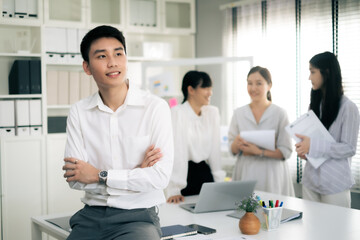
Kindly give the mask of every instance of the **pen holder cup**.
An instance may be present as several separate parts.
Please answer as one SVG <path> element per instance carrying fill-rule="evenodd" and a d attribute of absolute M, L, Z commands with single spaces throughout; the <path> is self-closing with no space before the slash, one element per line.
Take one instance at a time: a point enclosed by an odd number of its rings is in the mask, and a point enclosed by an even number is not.
<path fill-rule="evenodd" d="M 282 207 L 277 207 L 273 208 L 262 208 L 263 210 L 264 220 L 265 218 L 263 225 L 265 229 L 265 230 L 270 231 L 275 230 L 279 227 L 281 219 L 282 213 Z"/>

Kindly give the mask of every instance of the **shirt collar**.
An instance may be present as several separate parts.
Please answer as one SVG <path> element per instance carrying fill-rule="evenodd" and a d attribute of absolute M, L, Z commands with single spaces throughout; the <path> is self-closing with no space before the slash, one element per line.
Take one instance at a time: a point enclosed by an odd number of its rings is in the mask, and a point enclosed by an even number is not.
<path fill-rule="evenodd" d="M 195 112 L 188 101 L 185 101 L 183 104 L 190 117 L 194 119 L 198 119 L 201 118 L 203 114 L 200 115 L 200 116 L 195 113 Z M 201 113 L 203 112 L 203 108 L 201 108 Z"/>
<path fill-rule="evenodd" d="M 128 106 L 126 105 L 135 106 L 144 106 L 145 104 L 143 94 L 141 94 L 141 90 L 138 88 L 128 80 L 127 81 L 128 86 L 129 84 L 129 88 L 123 106 Z M 103 103 L 103 101 L 100 96 L 99 91 L 98 90 L 95 94 L 90 97 L 90 100 L 87 109 L 91 109 L 97 107 L 101 110 L 108 112 L 109 108 Z"/>
<path fill-rule="evenodd" d="M 267 113 L 271 110 L 268 109 L 272 108 L 273 104 L 271 103 L 265 110 L 263 114 L 260 119 L 259 123 L 256 122 L 255 118 L 251 109 L 250 104 L 246 105 L 247 106 L 245 112 L 245 114 L 244 114 L 246 118 L 247 118 L 251 121 L 256 124 L 260 124 L 261 123 L 265 120 L 271 116 L 271 113 Z"/>

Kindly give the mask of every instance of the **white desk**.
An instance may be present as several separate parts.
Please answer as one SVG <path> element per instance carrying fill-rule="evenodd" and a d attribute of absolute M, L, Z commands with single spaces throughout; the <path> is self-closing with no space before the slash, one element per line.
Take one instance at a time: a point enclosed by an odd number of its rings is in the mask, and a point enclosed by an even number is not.
<path fill-rule="evenodd" d="M 303 219 L 291 221 L 280 225 L 279 229 L 269 232 L 262 229 L 257 235 L 247 236 L 252 239 L 265 240 L 286 240 L 290 239 L 295 240 L 360 240 L 360 210 L 350 209 L 335 206 L 331 205 L 313 202 L 291 197 L 287 197 L 261 192 L 256 193 L 264 200 L 274 200 L 278 199 L 284 202 L 284 207 L 304 212 L 303 213 Z M 178 205 L 172 204 L 164 204 L 159 207 L 159 215 L 162 226 L 177 224 L 185 225 L 194 223 L 217 229 L 217 233 L 208 236 L 216 239 L 228 237 L 242 236 L 238 226 L 239 220 L 226 216 L 230 211 L 214 212 L 210 213 L 194 214 L 182 209 Z M 52 215 L 36 217 L 32 217 L 32 239 L 37 240 L 41 239 L 41 232 L 45 232 L 59 239 L 66 239 L 68 233 L 44 220 L 67 215 L 65 214 L 58 215 Z M 196 200 L 196 197 L 187 197 L 185 202 L 192 202 Z"/>

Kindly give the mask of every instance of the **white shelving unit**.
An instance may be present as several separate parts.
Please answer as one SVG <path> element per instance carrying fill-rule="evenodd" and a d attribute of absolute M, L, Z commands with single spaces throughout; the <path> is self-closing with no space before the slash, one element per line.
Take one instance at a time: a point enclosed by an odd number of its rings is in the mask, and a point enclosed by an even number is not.
<path fill-rule="evenodd" d="M 161 20 L 164 24 L 164 31 L 168 33 L 179 34 L 184 34 L 195 33 L 196 29 L 195 24 L 195 2 L 191 0 L 163 0 L 163 8 L 166 13 L 161 16 L 165 19 Z"/>
<path fill-rule="evenodd" d="M 43 135 L 39 136 L 28 136 L 0 137 L 1 200 L 0 209 L 0 233 L 1 239 L 17 239 L 30 240 L 30 216 L 55 213 L 62 211 L 74 211 L 82 206 L 79 197 L 83 194 L 69 189 L 65 181 L 62 177 L 63 173 L 61 169 L 66 137 L 65 133 L 53 134 L 48 134 L 48 117 L 59 117 L 63 118 L 67 116 L 70 104 L 48 105 L 47 82 L 47 71 L 64 71 L 83 72 L 81 62 L 68 62 L 64 61 L 55 63 L 48 60 L 46 37 L 47 30 L 51 28 L 58 28 L 74 30 L 83 34 L 93 27 L 100 25 L 112 25 L 122 31 L 126 37 L 130 74 L 134 77 L 130 80 L 137 82 L 142 86 L 142 76 L 137 74 L 143 63 L 162 59 L 195 58 L 195 0 L 46 0 L 34 0 L 37 6 L 37 17 L 22 19 L 0 15 L 0 100 L 35 99 L 41 99 Z M 15 60 L 41 60 L 41 79 L 42 90 L 41 94 L 9 94 L 8 77 L 12 65 Z M 5 1 L 0 1 L 0 11 L 5 10 Z M 143 21 L 144 11 L 148 14 L 144 24 L 134 24 Z M 134 15 L 134 10 L 139 10 L 141 15 Z M 148 50 L 153 48 L 157 51 L 158 55 Z M 175 81 L 181 81 L 182 76 L 178 76 Z M 145 24 L 151 20 L 155 24 Z M 74 83 L 69 82 L 70 89 Z M 179 72 L 185 70 L 181 66 Z M 20 202 L 24 197 L 28 200 Z M 182 21 L 184 16 L 189 19 Z M 12 229 L 22 229 L 16 232 Z M 168 52 L 163 51 L 164 47 Z"/>

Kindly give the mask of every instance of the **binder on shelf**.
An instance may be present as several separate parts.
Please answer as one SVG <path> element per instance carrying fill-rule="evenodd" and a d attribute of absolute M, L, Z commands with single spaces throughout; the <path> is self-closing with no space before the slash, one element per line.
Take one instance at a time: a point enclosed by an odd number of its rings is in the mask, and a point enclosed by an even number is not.
<path fill-rule="evenodd" d="M 72 104 L 80 100 L 80 72 L 71 71 L 70 73 L 69 71 L 69 104 Z"/>
<path fill-rule="evenodd" d="M 28 0 L 15 0 L 15 6 L 14 17 L 17 18 L 26 18 L 28 15 Z"/>
<path fill-rule="evenodd" d="M 66 55 L 65 55 L 67 50 L 66 47 L 66 29 L 64 28 L 45 28 L 44 32 L 45 38 L 45 43 L 46 61 L 49 63 L 66 63 Z"/>
<path fill-rule="evenodd" d="M 78 43 L 77 39 L 78 35 L 78 30 L 76 29 L 72 29 L 68 28 L 67 30 L 66 28 L 66 39 L 67 37 L 66 44 L 66 48 L 67 48 L 66 52 L 68 56 L 67 55 L 67 59 L 68 63 L 75 64 L 81 64 L 81 55 L 79 54 L 78 47 Z"/>
<path fill-rule="evenodd" d="M 12 128 L 0 128 L 0 137 L 7 136 L 15 136 L 15 129 L 14 127 Z"/>
<path fill-rule="evenodd" d="M 156 25 L 156 2 L 148 1 L 142 1 L 143 6 L 144 5 L 142 9 L 143 9 L 142 14 L 141 14 L 143 19 L 142 19 L 144 26 L 149 27 L 155 27 Z"/>
<path fill-rule="evenodd" d="M 37 18 L 38 16 L 38 7 L 37 2 L 39 1 L 35 0 L 28 0 L 28 17 L 31 18 Z"/>
<path fill-rule="evenodd" d="M 30 75 L 29 64 L 29 60 L 15 60 L 11 68 L 9 75 L 9 94 L 30 94 Z"/>
<path fill-rule="evenodd" d="M 40 126 L 31 126 L 30 129 L 30 135 L 33 136 L 38 136 L 42 135 L 42 127 Z"/>
<path fill-rule="evenodd" d="M 41 61 L 39 60 L 31 60 L 29 61 L 30 77 L 30 93 L 33 94 L 41 94 Z"/>
<path fill-rule="evenodd" d="M 58 85 L 57 89 L 58 91 L 57 95 L 58 97 L 57 104 L 62 105 L 68 105 L 69 103 L 69 72 L 67 71 L 58 71 Z"/>
<path fill-rule="evenodd" d="M 16 135 L 19 136 L 30 136 L 30 127 L 17 127 L 16 130 Z"/>
<path fill-rule="evenodd" d="M 1 100 L 0 103 L 0 127 L 12 128 L 15 127 L 15 105 L 14 100 Z"/>
<path fill-rule="evenodd" d="M 47 70 L 47 79 L 46 77 L 47 85 L 47 104 L 50 105 L 56 105 L 58 100 L 57 94 L 58 94 L 57 88 L 58 84 L 58 75 L 57 71 L 53 70 L 49 70 L 48 72 Z"/>
<path fill-rule="evenodd" d="M 140 11 L 141 7 L 140 6 L 140 1 L 130 1 L 130 15 L 129 13 L 130 19 L 130 25 L 131 25 L 135 26 L 140 25 L 140 15 L 141 17 Z"/>
<path fill-rule="evenodd" d="M 82 57 L 80 53 L 69 53 L 71 54 L 67 54 L 67 59 L 68 63 L 72 64 L 81 65 L 83 61 Z"/>
<path fill-rule="evenodd" d="M 25 100 L 19 99 L 20 100 L 15 100 L 15 118 L 16 126 L 19 127 L 28 127 L 30 124 L 29 100 Z"/>
<path fill-rule="evenodd" d="M 85 72 L 81 72 L 80 75 L 80 99 L 82 99 L 88 97 L 90 94 L 90 82 L 91 80 L 89 76 Z"/>
<path fill-rule="evenodd" d="M 39 99 L 31 99 L 30 101 L 29 99 L 30 117 L 30 126 L 41 126 L 42 124 L 41 104 L 41 100 Z"/>
<path fill-rule="evenodd" d="M 2 12 L 2 16 L 5 17 L 13 18 L 14 16 L 15 4 L 14 0 L 3 0 Z"/>

